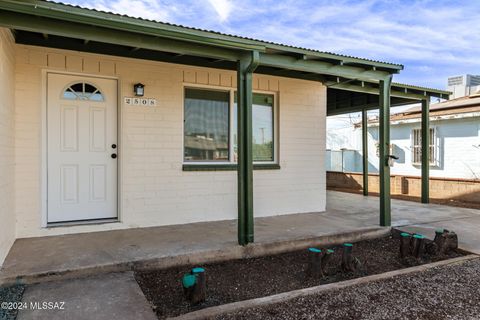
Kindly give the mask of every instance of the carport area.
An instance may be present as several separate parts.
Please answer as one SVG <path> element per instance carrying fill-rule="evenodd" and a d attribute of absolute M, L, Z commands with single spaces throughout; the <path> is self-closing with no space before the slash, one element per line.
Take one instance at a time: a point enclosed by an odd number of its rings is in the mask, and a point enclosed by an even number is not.
<path fill-rule="evenodd" d="M 288 251 L 288 248 L 297 248 L 308 244 L 322 237 L 328 237 L 332 241 L 341 241 L 346 235 L 361 238 L 365 233 L 376 234 L 386 229 L 378 226 L 379 207 L 378 198 L 332 191 L 327 191 L 327 212 L 296 214 L 255 219 L 257 242 L 246 247 L 237 246 L 236 233 L 237 222 L 233 220 L 159 227 L 121 230 L 35 238 L 18 239 L 14 244 L 0 272 L 0 284 L 15 281 L 35 282 L 41 277 L 76 277 L 89 274 L 131 270 L 136 267 L 158 266 L 163 267 L 198 262 L 226 257 L 239 257 L 251 254 L 269 252 L 273 254 L 272 249 Z M 437 227 L 450 228 L 458 233 L 461 248 L 480 254 L 480 210 L 451 207 L 432 204 L 423 204 L 393 199 L 392 204 L 392 225 L 422 232 L 431 237 Z"/>

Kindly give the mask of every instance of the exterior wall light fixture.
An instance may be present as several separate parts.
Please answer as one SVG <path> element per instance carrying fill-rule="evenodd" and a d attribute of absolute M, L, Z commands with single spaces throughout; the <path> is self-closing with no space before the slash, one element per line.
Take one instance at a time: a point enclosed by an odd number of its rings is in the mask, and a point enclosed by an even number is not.
<path fill-rule="evenodd" d="M 138 84 L 134 84 L 134 90 L 135 96 L 144 96 L 144 89 L 145 85 L 141 83 L 136 83 Z"/>

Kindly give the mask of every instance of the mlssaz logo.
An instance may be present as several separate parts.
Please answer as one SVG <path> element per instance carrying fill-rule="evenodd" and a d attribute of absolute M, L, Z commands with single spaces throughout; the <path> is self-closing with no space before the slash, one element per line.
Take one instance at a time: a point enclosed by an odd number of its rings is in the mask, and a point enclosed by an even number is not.
<path fill-rule="evenodd" d="M 30 309 L 33 310 L 65 310 L 65 302 L 30 302 Z"/>

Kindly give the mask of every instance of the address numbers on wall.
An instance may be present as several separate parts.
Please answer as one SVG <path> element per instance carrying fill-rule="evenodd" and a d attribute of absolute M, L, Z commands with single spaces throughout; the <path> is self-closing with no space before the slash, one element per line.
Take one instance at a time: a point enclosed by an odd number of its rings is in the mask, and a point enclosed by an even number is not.
<path fill-rule="evenodd" d="M 124 97 L 124 103 L 125 105 L 142 106 L 149 107 L 153 107 L 157 106 L 157 103 L 155 98 L 147 98 L 129 97 Z"/>

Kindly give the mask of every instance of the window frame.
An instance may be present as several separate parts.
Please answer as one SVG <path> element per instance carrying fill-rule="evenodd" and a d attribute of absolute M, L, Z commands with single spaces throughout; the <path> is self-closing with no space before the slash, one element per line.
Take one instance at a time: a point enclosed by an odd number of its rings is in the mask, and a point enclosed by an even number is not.
<path fill-rule="evenodd" d="M 422 128 L 418 127 L 411 128 L 411 161 L 412 165 L 417 166 L 421 166 L 422 164 L 421 156 L 422 148 L 422 144 L 416 145 L 415 142 L 415 132 L 419 132 L 417 133 L 421 140 Z M 439 150 L 437 142 L 437 126 L 430 126 L 429 130 L 434 132 L 430 137 L 429 146 L 430 152 L 431 158 L 430 156 L 429 166 L 438 166 L 438 156 Z M 415 149 L 420 149 L 420 157 L 419 161 L 415 161 Z M 433 149 L 433 152 L 430 151 Z"/>
<path fill-rule="evenodd" d="M 234 159 L 234 131 L 233 133 L 234 118 L 233 114 L 234 110 L 236 87 L 225 87 L 214 85 L 194 84 L 184 83 L 182 87 L 182 150 L 181 154 L 182 158 L 181 162 L 183 166 L 198 166 L 199 168 L 203 166 L 207 167 L 218 166 L 220 167 L 225 166 L 226 168 L 236 166 L 237 162 Z M 229 155 L 228 160 L 185 161 L 185 95 L 186 89 L 194 89 L 214 91 L 229 92 Z M 280 119 L 279 112 L 279 103 L 278 92 L 261 90 L 252 90 L 254 93 L 272 95 L 273 99 L 273 161 L 252 161 L 256 168 L 260 168 L 263 164 L 267 168 L 276 168 L 279 162 L 279 123 Z"/>

